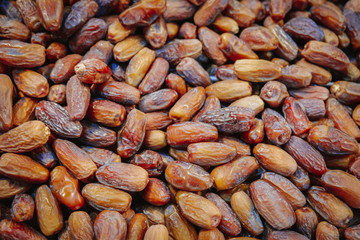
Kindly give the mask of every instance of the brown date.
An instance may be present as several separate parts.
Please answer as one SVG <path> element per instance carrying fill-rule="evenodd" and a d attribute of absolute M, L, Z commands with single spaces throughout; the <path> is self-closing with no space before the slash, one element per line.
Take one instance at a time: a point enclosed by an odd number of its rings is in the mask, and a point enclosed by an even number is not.
<path fill-rule="evenodd" d="M 166 207 L 166 208 L 164 212 L 165 218 L 165 223 L 169 231 L 170 235 L 174 237 L 175 239 L 184 240 L 193 240 L 197 239 L 197 233 L 193 225 L 188 222 L 182 215 L 176 206 L 172 204 L 171 204 Z"/>
<path fill-rule="evenodd" d="M 159 179 L 155 178 L 149 178 L 149 182 L 145 188 L 141 193 L 142 198 L 149 203 L 155 206 L 161 206 L 167 204 L 170 200 L 170 192 L 168 188 L 165 184 L 164 182 Z"/>
<path fill-rule="evenodd" d="M 145 214 L 141 213 L 136 213 L 131 219 L 129 223 L 128 221 L 128 226 L 127 228 L 128 232 L 126 238 L 128 240 L 142 240 L 145 234 L 145 233 L 149 226 L 149 222 L 147 217 Z"/>
<path fill-rule="evenodd" d="M 33 120 L 34 116 L 34 113 L 37 102 L 35 99 L 27 97 L 23 97 L 14 105 L 13 110 L 13 121 L 15 126 L 18 126 L 26 122 L 26 121 Z"/>
<path fill-rule="evenodd" d="M 62 1 L 58 0 L 36 0 L 36 3 L 40 17 L 41 17 L 42 23 L 44 27 L 47 31 L 55 32 L 59 30 L 61 26 L 63 18 L 64 6 Z"/>
<path fill-rule="evenodd" d="M 24 93 L 26 95 L 30 97 L 41 98 L 42 98 L 48 95 L 49 90 L 49 86 L 48 82 L 46 78 L 40 74 L 34 71 L 30 70 L 28 70 L 16 69 L 12 71 L 12 75 L 15 83 L 18 89 Z"/>
<path fill-rule="evenodd" d="M 130 105 L 137 104 L 140 100 L 140 91 L 136 88 L 124 82 L 120 82 L 111 80 L 99 85 L 96 88 L 97 92 L 103 97 L 115 102 L 126 105 Z"/>
<path fill-rule="evenodd" d="M 35 110 L 35 115 L 37 119 L 43 122 L 53 131 L 60 136 L 70 138 L 77 138 L 81 135 L 82 129 L 81 124 L 77 121 L 71 121 L 67 111 L 63 107 L 56 103 L 42 100 L 44 101 L 39 102 Z"/>
<path fill-rule="evenodd" d="M 232 160 L 236 155 L 236 148 L 222 143 L 212 142 L 202 142 L 200 143 L 193 143 L 187 146 L 187 150 L 189 154 L 188 162 L 202 166 L 215 166 L 223 164 L 228 162 Z"/>
<path fill-rule="evenodd" d="M 22 17 L 24 22 L 29 29 L 34 32 L 37 32 L 41 27 L 41 23 L 40 14 L 34 1 L 24 0 L 18 0 L 20 1 L 16 1 L 16 5 Z"/>
<path fill-rule="evenodd" d="M 226 202 L 218 195 L 214 193 L 208 193 L 204 196 L 216 205 L 220 211 L 222 216 L 220 223 L 217 227 L 224 233 L 231 236 L 235 236 L 239 234 L 241 231 L 241 226 L 240 222 L 236 216 L 234 212 Z"/>
<path fill-rule="evenodd" d="M 300 136 L 307 133 L 310 129 L 311 127 L 311 123 L 302 107 L 302 106 L 295 98 L 291 97 L 287 97 L 284 101 L 282 106 L 282 110 L 284 114 L 285 118 L 289 125 L 295 135 Z"/>
<path fill-rule="evenodd" d="M 111 101 L 107 100 L 92 100 L 89 105 L 86 116 L 92 121 L 96 122 L 109 127 L 116 127 L 120 126 L 123 122 L 125 118 L 126 112 L 125 108 L 121 105 Z"/>
<path fill-rule="evenodd" d="M 327 221 L 334 225 L 338 227 L 346 227 L 349 222 L 353 217 L 353 213 L 350 207 L 349 207 L 343 202 L 332 194 L 325 191 L 323 187 L 312 186 L 308 192 L 307 201 L 314 210 L 323 218 Z"/>
<path fill-rule="evenodd" d="M 309 207 L 302 207 L 304 208 L 300 208 L 295 211 L 296 219 L 296 227 L 298 231 L 306 236 L 310 239 L 315 235 L 316 227 L 319 223 L 318 218 L 315 212 Z"/>
<path fill-rule="evenodd" d="M 241 223 L 244 227 L 246 229 L 255 236 L 260 234 L 264 231 L 264 227 L 261 219 L 258 212 L 257 212 L 251 199 L 244 191 L 239 191 L 234 193 L 231 197 L 231 206 L 234 211 L 239 219 Z"/>
<path fill-rule="evenodd" d="M 82 121 L 81 123 L 83 127 L 83 130 L 81 135 L 79 139 L 78 137 L 79 142 L 90 145 L 90 146 L 99 147 L 107 147 L 113 145 L 116 141 L 116 132 L 110 129 L 101 126 L 92 122 L 86 121 Z"/>
<path fill-rule="evenodd" d="M 340 236 L 339 231 L 335 226 L 325 221 L 321 221 L 317 226 L 316 231 L 316 239 L 321 240 L 334 240 L 339 239 Z"/>
<path fill-rule="evenodd" d="M 7 240 L 14 239 L 24 239 L 41 240 L 45 240 L 48 239 L 27 224 L 23 223 L 18 223 L 12 220 L 6 219 L 4 219 L 0 221 L 0 236 Z"/>
<path fill-rule="evenodd" d="M 0 181 L 0 200 L 9 199 L 7 198 L 12 198 L 18 194 L 21 194 L 25 192 L 29 189 L 31 185 L 27 183 L 22 181 L 18 181 L 13 179 L 1 178 Z"/>
<path fill-rule="evenodd" d="M 81 55 L 77 54 L 70 54 L 66 56 L 57 60 L 50 74 L 50 79 L 55 83 L 62 83 L 66 82 L 69 78 L 75 74 L 74 67 L 81 61 L 82 57 Z"/>

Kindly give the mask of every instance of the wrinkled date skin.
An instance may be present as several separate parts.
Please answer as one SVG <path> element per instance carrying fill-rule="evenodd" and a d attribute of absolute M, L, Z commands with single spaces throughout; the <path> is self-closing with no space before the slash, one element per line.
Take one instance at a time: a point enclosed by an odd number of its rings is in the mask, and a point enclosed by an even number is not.
<path fill-rule="evenodd" d="M 195 192 L 196 191 L 202 191 L 208 189 L 212 186 L 214 181 L 210 174 L 201 167 L 194 164 L 182 161 L 172 161 L 167 167 L 165 171 L 165 177 L 168 182 L 173 186 L 178 189 L 182 190 Z"/>
<path fill-rule="evenodd" d="M 269 183 L 268 183 L 263 180 L 258 180 L 250 184 L 250 190 L 252 199 L 256 208 L 259 212 L 262 217 L 264 217 L 271 226 L 279 230 L 286 229 L 292 226 L 296 222 L 295 214 L 291 206 L 286 199 L 280 192 L 276 191 L 274 187 Z"/>
<path fill-rule="evenodd" d="M 77 121 L 71 121 L 67 111 L 60 105 L 53 102 L 46 101 L 42 101 L 38 103 L 38 104 L 35 110 L 35 115 L 37 119 L 43 122 L 53 131 L 60 136 L 71 138 L 76 138 L 80 137 L 82 130 L 81 124 Z"/>
<path fill-rule="evenodd" d="M 25 223 L 19 223 L 12 220 L 7 219 L 3 219 L 0 223 L 0 235 L 5 239 L 25 239 L 42 240 L 46 240 L 47 238 L 41 234 Z"/>
<path fill-rule="evenodd" d="M 107 210 L 103 210 L 105 211 L 100 212 L 96 218 L 94 222 L 94 231 L 96 239 L 101 240 L 111 239 L 115 239 L 124 240 L 126 236 L 127 232 L 127 225 L 125 219 L 119 212 Z"/>
<path fill-rule="evenodd" d="M 123 163 L 115 162 L 110 163 L 110 164 L 100 167 L 96 173 L 96 177 L 100 183 L 117 188 L 129 191 L 136 192 L 141 191 L 145 188 L 149 181 L 148 174 L 143 168 L 132 164 Z"/>
<path fill-rule="evenodd" d="M 17 222 L 22 222 L 27 221 L 32 219 L 34 212 L 35 208 L 35 204 L 34 200 L 30 195 L 26 194 L 19 194 L 15 196 L 11 206 L 11 215 L 13 220 Z"/>
<path fill-rule="evenodd" d="M 0 40 L 0 62 L 12 67 L 26 68 L 30 68 L 42 66 L 45 62 L 46 58 L 46 51 L 44 47 L 38 44 L 31 44 L 27 43 L 17 40 Z"/>
<path fill-rule="evenodd" d="M 105 209 L 109 210 L 113 210 L 121 212 L 126 212 L 129 208 L 132 201 L 132 196 L 127 193 L 121 190 L 116 189 L 102 184 L 94 183 L 89 183 L 83 187 L 82 192 L 83 197 L 86 199 L 87 203 L 96 209 L 100 210 L 100 211 Z"/>
<path fill-rule="evenodd" d="M 74 121 L 82 120 L 84 118 L 89 105 L 90 99 L 90 88 L 82 83 L 76 76 L 74 76 L 70 78 L 71 79 L 67 82 L 66 89 L 66 93 L 67 111 L 71 120 Z"/>
<path fill-rule="evenodd" d="M 0 179 L 0 200 L 11 198 L 12 198 L 18 194 L 21 194 L 25 192 L 30 188 L 30 184 L 29 184 L 25 182 L 19 181 L 12 179 L 11 179 L 4 178 Z"/>
<path fill-rule="evenodd" d="M 117 151 L 120 156 L 124 158 L 128 158 L 134 155 L 140 148 L 145 136 L 145 131 L 146 115 L 142 112 L 138 110 L 134 109 L 128 114 L 125 124 L 122 129 L 118 133 L 118 138 L 117 140 L 118 144 Z"/>
<path fill-rule="evenodd" d="M 1 87 L 0 88 L 0 119 L 0 130 L 2 131 L 6 131 L 10 129 L 12 127 L 13 123 L 13 107 L 12 109 L 13 102 L 14 86 L 11 80 L 8 76 L 4 74 L 0 74 Z"/>
<path fill-rule="evenodd" d="M 109 67 L 102 61 L 97 59 L 91 58 L 93 59 L 88 59 L 84 60 L 77 64 L 74 68 L 75 73 L 78 78 L 78 79 L 84 83 L 91 84 L 98 84 L 103 83 L 109 80 L 111 76 L 111 71 Z"/>

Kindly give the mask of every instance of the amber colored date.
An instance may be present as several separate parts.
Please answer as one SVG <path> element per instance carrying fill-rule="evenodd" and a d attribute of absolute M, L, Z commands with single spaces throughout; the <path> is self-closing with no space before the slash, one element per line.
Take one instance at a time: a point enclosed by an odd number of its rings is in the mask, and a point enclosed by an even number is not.
<path fill-rule="evenodd" d="M 212 186 L 214 181 L 210 174 L 201 167 L 194 164 L 182 161 L 174 161 L 170 162 L 165 171 L 165 177 L 167 181 L 176 188 L 182 190 L 195 192 L 193 191 L 202 191 L 208 189 Z"/>
<path fill-rule="evenodd" d="M 219 81 L 207 87 L 206 88 L 206 94 L 209 95 L 215 96 L 222 102 L 232 102 L 239 99 L 249 96 L 252 94 L 252 89 L 251 84 L 247 82 L 234 79 L 231 80 L 221 81 Z"/>
<path fill-rule="evenodd" d="M 13 110 L 13 121 L 15 126 L 18 126 L 30 120 L 33 120 L 34 116 L 34 113 L 37 102 L 35 99 L 27 97 L 23 97 L 14 105 Z"/>
<path fill-rule="evenodd" d="M 48 95 L 49 90 L 49 86 L 48 82 L 46 78 L 40 74 L 34 71 L 30 70 L 28 70 L 16 69 L 12 71 L 12 75 L 15 83 L 18 89 L 24 93 L 26 95 L 30 97 L 41 98 L 42 98 Z"/>
<path fill-rule="evenodd" d="M 74 211 L 80 209 L 84 204 L 84 200 L 79 191 L 79 185 L 78 180 L 69 174 L 65 167 L 61 166 L 57 166 L 51 171 L 50 176 L 50 187 L 52 192 L 59 201 Z"/>
<path fill-rule="evenodd" d="M 310 239 L 315 235 L 316 228 L 318 224 L 318 218 L 314 210 L 313 210 L 309 207 L 302 207 L 304 208 L 300 208 L 295 211 L 296 219 L 296 227 L 298 231 L 306 236 Z"/>
<path fill-rule="evenodd" d="M 220 211 L 216 205 L 209 200 L 203 197 L 193 193 L 183 191 L 179 191 L 176 195 L 176 200 L 183 216 L 195 225 L 207 229 L 211 229 L 218 226 L 220 224 L 221 216 L 222 216 Z"/>
<path fill-rule="evenodd" d="M 262 143 L 258 143 L 254 148 L 253 153 L 255 156 L 264 167 L 269 170 L 273 171 L 282 175 L 287 176 L 292 175 L 296 171 L 297 165 L 296 161 L 286 152 L 280 148 L 276 146 Z"/>
<path fill-rule="evenodd" d="M 117 189 L 97 183 L 89 183 L 83 187 L 81 192 L 82 196 L 86 199 L 87 203 L 96 209 L 100 211 L 105 209 L 110 210 L 118 211 L 122 213 L 127 211 L 130 207 L 132 200 L 132 196 L 127 193 L 121 190 Z"/>
<path fill-rule="evenodd" d="M 316 232 L 316 236 L 315 234 L 316 239 L 320 240 L 339 239 L 340 237 L 339 231 L 335 226 L 331 224 L 326 221 L 322 221 L 317 225 Z"/>
<path fill-rule="evenodd" d="M 251 233 L 256 236 L 260 234 L 264 231 L 264 227 L 261 219 L 250 197 L 243 191 L 238 191 L 240 192 L 235 192 L 231 197 L 231 206 L 234 212 L 235 212 L 241 223 L 244 227 L 246 229 Z"/>
<path fill-rule="evenodd" d="M 52 193 L 50 189 L 47 185 L 43 185 L 37 188 L 35 200 L 37 217 L 39 224 L 40 228 L 44 235 L 50 236 L 60 231 L 63 227 L 63 217 L 61 209 L 59 204 L 57 200 Z"/>
<path fill-rule="evenodd" d="M 127 232 L 127 224 L 124 217 L 118 212 L 109 210 L 104 210 L 98 214 L 94 222 L 94 232 L 96 240 L 117 239 L 121 240 L 125 239 Z"/>
<path fill-rule="evenodd" d="M 165 223 L 168 229 L 170 234 L 176 239 L 183 240 L 193 240 L 197 239 L 197 233 L 193 225 L 188 222 L 182 215 L 179 210 L 174 204 L 171 204 L 166 207 L 164 212 L 165 218 Z"/>
<path fill-rule="evenodd" d="M 144 95 L 151 93 L 159 89 L 163 84 L 165 80 L 167 74 L 169 70 L 169 64 L 165 59 L 161 58 L 156 58 L 149 70 L 142 81 L 139 86 L 140 93 Z"/>
<path fill-rule="evenodd" d="M 230 189 L 235 187 L 246 180 L 252 173 L 260 167 L 259 164 L 254 157 L 248 156 L 244 156 L 234 160 L 230 162 L 217 167 L 212 170 L 211 175 L 214 179 L 214 186 L 219 190 L 225 190 Z"/>
<path fill-rule="evenodd" d="M 164 182 L 159 179 L 155 178 L 149 178 L 149 182 L 145 188 L 141 193 L 142 198 L 146 201 L 155 206 L 161 206 L 167 204 L 170 200 L 170 192 L 168 188 Z"/>
<path fill-rule="evenodd" d="M 88 213 L 87 213 L 83 211 L 76 211 L 71 213 L 68 219 L 70 233 L 72 239 L 92 239 L 94 238 L 94 234 L 93 223 Z"/>
<path fill-rule="evenodd" d="M 268 81 L 261 89 L 260 96 L 262 100 L 264 100 L 270 107 L 275 108 L 279 107 L 282 103 L 285 98 L 289 96 L 289 94 L 286 87 L 283 83 L 276 81 Z"/>
<path fill-rule="evenodd" d="M 0 40 L 0 62 L 12 67 L 27 68 L 31 68 L 41 66 L 45 63 L 46 57 L 45 49 L 42 45 L 36 44 L 31 44 L 27 43 L 17 40 Z"/>
<path fill-rule="evenodd" d="M 29 157 L 22 155 L 11 153 L 6 153 L 1 155 L 0 162 L 0 173 L 4 176 L 32 183 L 42 183 L 47 181 L 49 176 L 49 171 L 44 167 L 40 164 L 36 162 Z"/>
<path fill-rule="evenodd" d="M 206 97 L 205 90 L 203 87 L 195 87 L 190 90 L 181 97 L 173 106 L 170 110 L 169 112 L 169 116 L 172 120 L 181 122 L 190 120 L 195 114 L 202 106 L 204 102 Z"/>
<path fill-rule="evenodd" d="M 128 222 L 128 226 L 127 231 L 128 229 L 127 238 L 129 240 L 140 240 L 144 238 L 145 233 L 149 226 L 149 221 L 146 215 L 142 213 L 136 213 L 131 219 L 129 223 Z"/>
<path fill-rule="evenodd" d="M 196 164 L 202 166 L 216 166 L 228 162 L 233 159 L 236 155 L 236 148 L 222 143 L 212 142 L 202 142 L 200 143 L 193 143 L 187 146 L 187 150 L 189 154 L 188 162 Z"/>
<path fill-rule="evenodd" d="M 87 153 L 76 145 L 68 140 L 56 139 L 53 144 L 53 148 L 57 156 L 61 162 L 74 176 L 76 178 L 84 182 L 90 181 L 93 177 L 97 168 L 95 164 L 91 159 Z"/>
<path fill-rule="evenodd" d="M 21 181 L 14 180 L 14 179 L 13 179 L 4 178 L 0 179 L 0 200 L 11 198 L 12 198 L 18 194 L 21 194 L 25 192 L 29 189 L 31 185 L 25 182 Z"/>
<path fill-rule="evenodd" d="M 90 102 L 87 112 L 87 116 L 90 120 L 104 125 L 110 127 L 117 127 L 121 125 L 125 118 L 126 112 L 125 108 L 121 105 L 108 100 L 94 100 Z"/>
<path fill-rule="evenodd" d="M 146 26 L 152 23 L 159 15 L 165 11 L 166 7 L 166 1 L 164 0 L 142 0 L 133 5 L 129 8 L 128 8 L 119 15 L 119 19 L 122 24 L 128 27 L 145 26 Z"/>
<path fill-rule="evenodd" d="M 2 131 L 6 131 L 10 129 L 12 127 L 13 123 L 13 107 L 12 109 L 13 102 L 14 86 L 9 76 L 8 76 L 4 74 L 0 74 L 1 87 L 0 88 L 0 108 L 2 109 L 0 113 L 0 130 Z"/>

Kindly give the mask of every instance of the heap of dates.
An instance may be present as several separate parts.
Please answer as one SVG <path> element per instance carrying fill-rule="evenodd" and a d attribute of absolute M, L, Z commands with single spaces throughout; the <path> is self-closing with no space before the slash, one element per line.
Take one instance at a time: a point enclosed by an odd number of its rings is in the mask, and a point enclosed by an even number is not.
<path fill-rule="evenodd" d="M 45 239 L 72 240 L 219 240 L 223 239 L 240 240 L 268 239 L 297 240 L 314 239 L 321 240 L 360 240 L 360 128 L 360 17 L 360 0 L 339 1 L 312 0 L 36 0 L 2 0 L 0 6 L 0 240 L 41 240 Z"/>

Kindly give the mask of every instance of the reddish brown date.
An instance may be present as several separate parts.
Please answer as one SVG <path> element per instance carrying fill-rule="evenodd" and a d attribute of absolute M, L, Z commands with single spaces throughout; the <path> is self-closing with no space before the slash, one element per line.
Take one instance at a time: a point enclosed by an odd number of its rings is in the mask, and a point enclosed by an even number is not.
<path fill-rule="evenodd" d="M 311 123 L 299 102 L 294 98 L 293 97 L 289 97 L 284 100 L 284 102 L 282 108 L 285 118 L 289 125 L 293 131 L 294 134 L 300 136 L 307 133 L 310 129 L 311 127 Z"/>
<path fill-rule="evenodd" d="M 0 223 L 0 236 L 4 238 L 5 239 L 26 239 L 41 240 L 45 240 L 48 239 L 41 234 L 28 225 L 24 223 L 18 223 L 14 221 L 6 219 L 3 219 Z"/>
<path fill-rule="evenodd" d="M 71 120 L 74 121 L 82 120 L 84 118 L 89 105 L 90 97 L 90 88 L 82 83 L 78 78 L 77 76 L 74 76 L 70 78 L 71 79 L 67 82 L 66 89 L 66 93 L 67 111 Z"/>
<path fill-rule="evenodd" d="M 11 215 L 13 220 L 17 222 L 22 222 L 30 220 L 34 217 L 33 216 L 35 208 L 35 204 L 34 200 L 30 195 L 26 194 L 19 194 L 14 197 L 11 207 Z"/>
<path fill-rule="evenodd" d="M 77 64 L 74 68 L 75 73 L 79 80 L 83 82 L 83 83 L 92 84 L 98 84 L 103 83 L 109 80 L 111 76 L 111 71 L 109 67 L 103 61 L 93 58 L 92 59 L 88 59 L 84 60 Z"/>
<path fill-rule="evenodd" d="M 0 116 L 0 130 L 2 131 L 6 131 L 10 129 L 12 127 L 13 123 L 13 107 L 12 109 L 13 102 L 14 86 L 11 80 L 8 76 L 4 74 L 0 74 L 1 87 L 0 88 L 0 109 L 1 107 Z"/>
<path fill-rule="evenodd" d="M 132 109 L 128 115 L 125 124 L 122 129 L 118 132 L 118 136 L 117 140 L 118 144 L 117 151 L 120 156 L 124 158 L 128 158 L 134 155 L 140 148 L 145 136 L 145 131 L 146 115 L 142 112 L 136 109 Z"/>
<path fill-rule="evenodd" d="M 216 141 L 218 137 L 218 133 L 217 128 L 207 123 L 193 122 L 183 122 L 181 123 L 176 123 L 169 126 L 166 131 L 168 144 L 173 147 L 185 147 L 191 143 L 202 142 Z"/>
<path fill-rule="evenodd" d="M 304 168 L 310 173 L 320 176 L 327 171 L 326 165 L 323 156 L 316 149 L 307 142 L 300 138 L 296 136 L 292 136 L 286 144 L 284 148 L 297 162 L 300 165 Z"/>
<path fill-rule="evenodd" d="M 61 26 L 63 18 L 64 6 L 62 2 L 63 1 L 55 0 L 37 0 L 36 2 L 39 13 L 42 20 L 42 23 L 44 27 L 47 31 L 55 32 L 59 30 Z"/>
<path fill-rule="evenodd" d="M 75 74 L 74 67 L 81 61 L 82 57 L 81 55 L 75 54 L 71 54 L 57 60 L 50 74 L 50 79 L 55 83 L 63 83 L 67 81 L 71 76 Z"/>
<path fill-rule="evenodd" d="M 136 192 L 141 191 L 145 188 L 149 180 L 147 171 L 141 167 L 131 164 L 115 162 L 110 163 L 110 164 L 100 167 L 96 173 L 96 177 L 100 183 L 124 190 Z"/>
<path fill-rule="evenodd" d="M 168 188 L 164 182 L 159 179 L 155 178 L 149 178 L 149 182 L 145 188 L 141 193 L 142 198 L 146 201 L 153 205 L 157 206 L 161 206 L 167 204 L 170 200 L 170 192 Z"/>
<path fill-rule="evenodd" d="M 83 127 L 83 130 L 81 135 L 79 139 L 78 138 L 79 142 L 90 145 L 90 146 L 99 147 L 107 147 L 113 145 L 116 141 L 116 132 L 107 128 L 101 126 L 97 124 L 87 121 L 82 121 L 81 123 Z"/>
<path fill-rule="evenodd" d="M 140 100 L 140 91 L 136 88 L 124 82 L 113 81 L 111 80 L 99 85 L 96 88 L 97 92 L 103 97 L 115 102 L 122 104 L 129 105 L 137 104 Z"/>
<path fill-rule="evenodd" d="M 279 230 L 286 229 L 290 227 L 295 224 L 296 219 L 295 214 L 291 206 L 287 201 L 286 198 L 269 183 L 268 183 L 263 180 L 258 180 L 250 184 L 250 190 L 252 199 L 256 208 L 259 212 L 262 217 L 274 228 Z"/>

